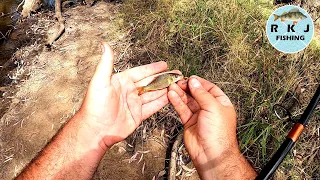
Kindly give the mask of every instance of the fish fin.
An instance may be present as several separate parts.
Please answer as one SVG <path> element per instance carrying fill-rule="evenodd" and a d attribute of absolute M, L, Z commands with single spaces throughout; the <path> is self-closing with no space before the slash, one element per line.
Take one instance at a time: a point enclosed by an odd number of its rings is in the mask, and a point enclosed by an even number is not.
<path fill-rule="evenodd" d="M 280 17 L 278 15 L 274 14 L 273 13 L 274 17 L 274 21 L 275 21 Z"/>
<path fill-rule="evenodd" d="M 293 23 L 295 26 L 298 22 L 297 21 L 293 21 Z"/>
<path fill-rule="evenodd" d="M 298 8 L 294 8 L 289 11 L 290 12 L 300 12 Z"/>
<path fill-rule="evenodd" d="M 143 87 L 137 87 L 138 95 L 140 95 L 144 93 L 145 93 L 145 88 Z"/>
<path fill-rule="evenodd" d="M 280 16 L 282 16 L 286 14 L 287 14 L 287 12 L 283 12 Z"/>
<path fill-rule="evenodd" d="M 284 18 L 280 18 L 281 22 L 284 22 L 286 20 Z"/>

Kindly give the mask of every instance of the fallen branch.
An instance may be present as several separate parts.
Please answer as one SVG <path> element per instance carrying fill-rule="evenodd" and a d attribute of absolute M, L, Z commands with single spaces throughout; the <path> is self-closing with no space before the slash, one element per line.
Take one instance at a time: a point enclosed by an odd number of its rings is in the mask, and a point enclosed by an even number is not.
<path fill-rule="evenodd" d="M 174 180 L 176 179 L 177 163 L 176 164 L 177 158 L 179 144 L 180 146 L 183 141 L 183 132 L 180 132 L 177 137 L 172 147 L 171 154 L 169 169 L 169 173 L 168 178 L 170 180 Z"/>
<path fill-rule="evenodd" d="M 32 12 L 36 11 L 39 7 L 41 3 L 40 1 L 42 0 L 24 0 L 23 8 L 21 14 L 22 17 L 25 18 L 29 16 L 31 12 Z M 23 0 L 19 5 L 17 8 L 17 9 L 21 8 L 19 6 L 21 6 L 20 4 L 22 4 Z"/>
<path fill-rule="evenodd" d="M 25 0 L 22 0 L 20 4 L 17 6 L 16 11 L 17 12 L 18 12 L 20 7 L 24 4 Z"/>
<path fill-rule="evenodd" d="M 51 46 L 53 43 L 55 41 L 62 35 L 65 29 L 65 24 L 64 26 L 65 21 L 63 17 L 62 18 L 61 7 L 61 0 L 55 0 L 55 14 L 57 15 L 55 15 L 58 21 L 59 25 L 59 29 L 57 33 L 51 38 L 49 40 L 47 43 L 48 46 Z"/>

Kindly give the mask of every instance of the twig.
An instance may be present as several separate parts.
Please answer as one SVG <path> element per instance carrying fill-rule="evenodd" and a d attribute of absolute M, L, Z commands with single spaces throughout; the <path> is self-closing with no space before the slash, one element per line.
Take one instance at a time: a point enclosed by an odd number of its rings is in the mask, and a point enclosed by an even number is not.
<path fill-rule="evenodd" d="M 61 0 L 56 0 L 55 3 L 55 9 L 56 17 L 58 21 L 59 25 L 59 29 L 57 33 L 50 39 L 49 40 L 47 44 L 49 46 L 51 46 L 53 43 L 55 41 L 62 35 L 65 29 L 64 21 L 65 21 L 63 17 L 62 18 L 61 7 Z"/>
<path fill-rule="evenodd" d="M 22 0 L 20 4 L 17 6 L 16 11 L 17 13 L 20 7 L 21 5 L 22 7 L 22 5 L 25 1 L 26 0 Z"/>
<path fill-rule="evenodd" d="M 6 13 L 2 13 L 0 16 L 0 18 L 3 17 L 14 14 L 19 12 L 19 8 L 21 7 L 21 4 L 22 6 L 25 0 L 22 0 L 20 4 L 17 6 L 16 10 L 5 14 Z"/>
<path fill-rule="evenodd" d="M 0 38 L 1 39 L 6 39 L 6 38 L 0 30 L 0 34 L 4 37 Z"/>

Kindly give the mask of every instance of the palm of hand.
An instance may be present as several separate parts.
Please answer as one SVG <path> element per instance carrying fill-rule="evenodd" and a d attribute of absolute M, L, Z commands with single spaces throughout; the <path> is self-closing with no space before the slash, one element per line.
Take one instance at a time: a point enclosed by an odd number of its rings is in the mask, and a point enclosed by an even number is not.
<path fill-rule="evenodd" d="M 122 75 L 115 74 L 111 79 L 111 85 L 101 89 L 89 89 L 86 99 L 86 107 L 90 107 L 86 111 L 91 114 L 88 116 L 96 118 L 92 122 L 96 124 L 95 127 L 100 127 L 96 131 L 105 139 L 121 140 L 125 138 L 130 134 L 139 126 L 142 121 L 142 102 L 136 91 L 136 88 L 133 82 L 129 79 L 125 77 L 118 77 Z M 111 145 L 108 141 L 106 144 Z"/>
<path fill-rule="evenodd" d="M 220 116 L 224 114 L 223 110 L 217 112 L 218 114 L 205 110 L 199 109 L 190 119 L 185 125 L 185 129 L 184 133 L 185 141 L 186 146 L 190 153 L 192 159 L 197 159 L 201 154 L 205 154 L 209 151 L 214 151 L 218 158 L 220 154 L 228 149 L 227 147 L 233 146 L 234 141 L 231 141 L 230 137 L 236 136 L 233 135 L 234 131 L 233 126 L 231 126 L 226 122 L 217 120 L 222 119 L 228 118 L 225 116 Z M 234 119 L 232 112 L 228 112 L 230 113 L 230 120 Z"/>
<path fill-rule="evenodd" d="M 134 131 L 141 123 L 141 122 L 149 117 L 168 103 L 166 92 L 166 89 L 147 93 L 139 96 L 136 88 L 140 81 L 145 78 L 152 75 L 166 70 L 167 66 L 165 62 L 160 62 L 138 67 L 116 74 L 112 75 L 113 67 L 113 55 L 110 48 L 106 46 L 106 51 L 103 55 L 95 74 L 91 81 L 83 104 L 80 111 L 84 114 L 89 121 L 87 126 L 98 135 L 101 136 L 105 144 L 110 147 L 113 144 L 124 139 Z"/>

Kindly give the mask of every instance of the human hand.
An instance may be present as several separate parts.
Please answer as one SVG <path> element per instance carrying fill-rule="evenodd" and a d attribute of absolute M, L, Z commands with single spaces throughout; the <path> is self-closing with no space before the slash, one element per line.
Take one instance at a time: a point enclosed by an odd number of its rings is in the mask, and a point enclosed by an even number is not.
<path fill-rule="evenodd" d="M 159 62 L 137 67 L 112 75 L 113 69 L 113 52 L 109 45 L 105 43 L 102 45 L 103 53 L 102 58 L 98 65 L 95 73 L 89 85 L 87 93 L 79 113 L 84 117 L 87 127 L 98 136 L 100 136 L 105 146 L 103 150 L 122 140 L 128 136 L 140 125 L 142 121 L 146 119 L 156 112 L 168 103 L 167 94 L 167 89 L 160 90 L 146 93 L 139 96 L 138 94 L 137 87 L 140 80 L 163 71 L 167 70 L 167 64 L 164 62 Z"/>
<path fill-rule="evenodd" d="M 231 102 L 221 89 L 212 83 L 206 80 L 196 76 L 192 76 L 189 80 L 187 86 L 180 83 L 179 86 L 173 83 L 169 88 L 168 98 L 178 113 L 184 126 L 184 141 L 189 154 L 195 165 L 201 177 L 205 179 L 218 178 L 218 179 L 225 178 L 230 175 L 234 179 L 237 173 L 235 167 L 241 166 L 240 169 L 244 168 L 249 175 L 255 175 L 255 173 L 240 153 L 236 137 L 236 114 L 233 106 Z M 189 89 L 191 96 L 184 92 Z M 231 174 L 225 175 L 226 171 Z"/>
<path fill-rule="evenodd" d="M 218 158 L 223 152 L 235 149 L 238 150 L 238 147 L 236 137 L 236 114 L 233 105 L 227 96 L 217 86 L 206 80 L 199 77 L 194 76 L 189 79 L 188 84 L 191 96 L 184 92 L 179 86 L 174 84 L 170 86 L 168 96 L 170 101 L 180 116 L 181 120 L 184 125 L 184 138 L 185 144 L 193 160 L 200 160 L 202 155 L 208 150 L 213 151 L 212 158 Z M 187 87 L 180 86 L 184 89 Z"/>

